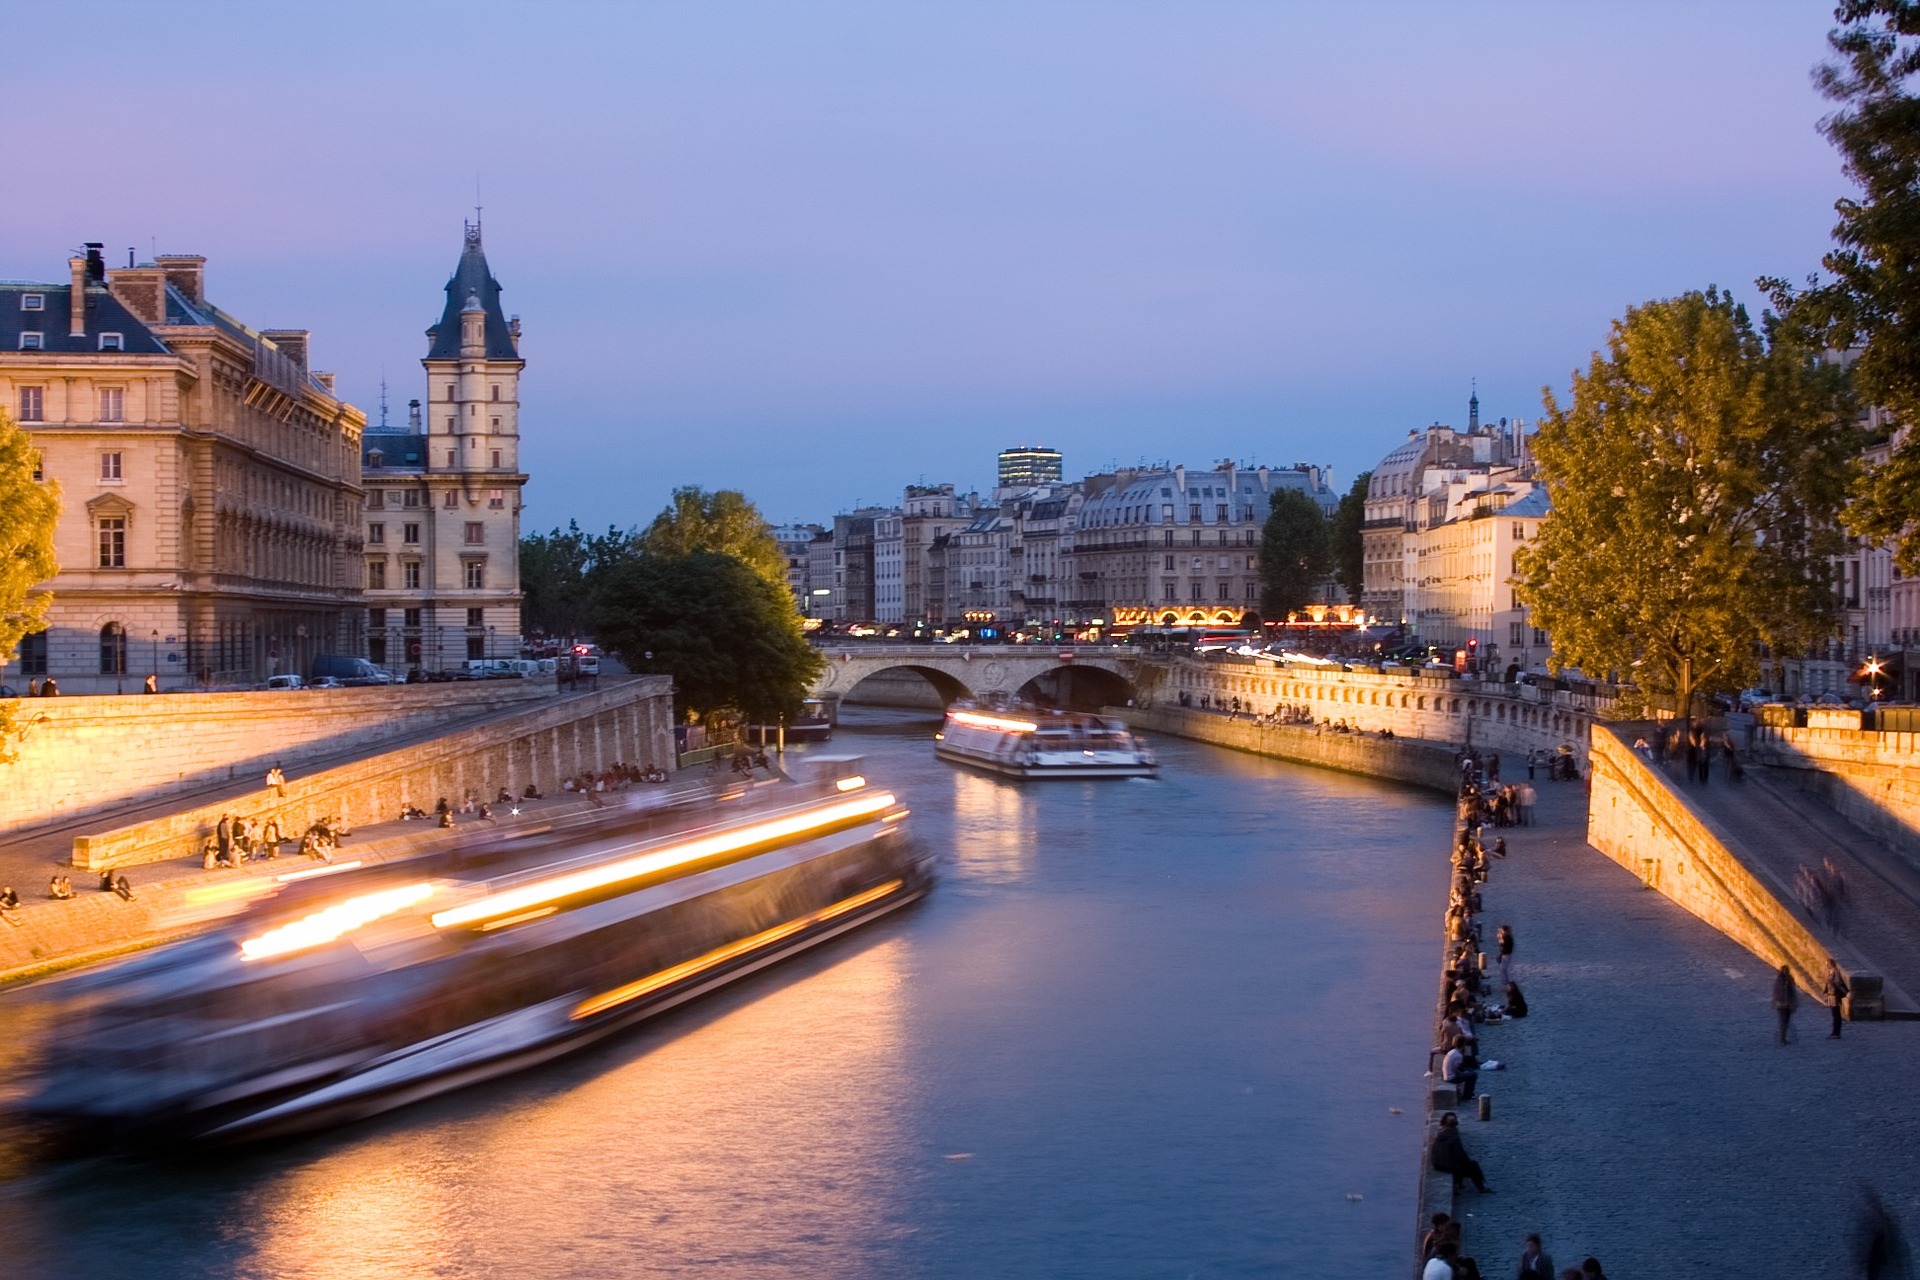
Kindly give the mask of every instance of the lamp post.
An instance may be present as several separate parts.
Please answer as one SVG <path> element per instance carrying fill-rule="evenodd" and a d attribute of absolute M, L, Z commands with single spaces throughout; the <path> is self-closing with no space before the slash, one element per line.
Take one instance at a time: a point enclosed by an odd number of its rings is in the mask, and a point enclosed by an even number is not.
<path fill-rule="evenodd" d="M 157 653 L 159 641 L 159 631 L 155 628 L 151 634 L 151 661 L 150 670 L 157 690 L 158 658 Z"/>

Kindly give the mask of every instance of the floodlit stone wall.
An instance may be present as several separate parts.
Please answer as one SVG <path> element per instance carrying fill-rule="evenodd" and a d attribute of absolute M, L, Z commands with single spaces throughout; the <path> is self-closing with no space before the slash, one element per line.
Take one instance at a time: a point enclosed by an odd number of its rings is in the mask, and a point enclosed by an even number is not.
<path fill-rule="evenodd" d="M 1812 793 L 1858 828 L 1913 855 L 1920 855 L 1920 733 L 1867 731 L 1857 727 L 1860 712 L 1852 711 L 1852 727 L 1792 727 L 1756 726 L 1750 733 L 1750 756 L 1755 762 L 1777 767 L 1778 777 Z M 1833 719 L 1808 713 L 1809 726 Z"/>
<path fill-rule="evenodd" d="M 14 729 L 6 745 L 14 759 L 0 765 L 0 833 L 22 830 L 238 779 L 261 777 L 275 761 L 291 768 L 316 759 L 378 745 L 491 714 L 509 706 L 554 698 L 551 679 L 390 686 L 328 690 L 40 698 L 16 700 Z"/>

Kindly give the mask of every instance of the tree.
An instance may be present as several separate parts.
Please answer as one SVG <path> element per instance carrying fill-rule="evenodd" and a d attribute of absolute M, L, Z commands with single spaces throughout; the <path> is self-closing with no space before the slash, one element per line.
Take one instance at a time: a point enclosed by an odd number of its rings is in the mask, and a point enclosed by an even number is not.
<path fill-rule="evenodd" d="M 35 586 L 52 578 L 57 571 L 52 537 L 60 509 L 57 485 L 35 479 L 37 451 L 29 434 L 0 410 L 0 657 L 13 653 L 24 635 L 41 628 L 51 595 Z M 8 757 L 5 732 L 12 720 L 10 704 L 0 700 L 0 760 Z"/>
<path fill-rule="evenodd" d="M 637 532 L 610 526 L 605 535 L 586 535 L 571 520 L 566 530 L 554 529 L 550 533 L 524 535 L 520 547 L 523 629 L 558 637 L 585 635 L 591 631 L 597 599 L 604 580 L 614 567 L 639 554 Z"/>
<path fill-rule="evenodd" d="M 1315 599 L 1331 565 L 1331 549 L 1328 532 L 1328 522 L 1316 500 L 1296 488 L 1279 488 L 1270 497 L 1270 512 L 1263 529 L 1259 568 L 1262 589 L 1261 612 L 1267 620 L 1282 621 Z"/>
<path fill-rule="evenodd" d="M 1552 637 L 1554 666 L 1626 675 L 1644 698 L 1671 698 L 1679 714 L 1690 715 L 1696 692 L 1742 687 L 1757 675 L 1760 644 L 1795 653 L 1831 633 L 1837 616 L 1828 557 L 1843 546 L 1835 520 L 1845 497 L 1857 435 L 1843 369 L 1823 361 L 1811 334 L 1769 316 L 1764 337 L 1730 296 L 1712 289 L 1633 308 L 1611 326 L 1607 354 L 1595 353 L 1586 374 L 1574 374 L 1571 407 L 1563 410 L 1548 389 L 1534 452 L 1553 507 L 1536 541 L 1517 555 L 1515 590 Z"/>
<path fill-rule="evenodd" d="M 1836 248 L 1822 260 L 1833 278 L 1795 297 L 1783 280 L 1762 280 L 1782 309 L 1789 306 L 1833 348 L 1858 348 L 1853 376 L 1865 401 L 1885 408 L 1897 424 L 1920 426 L 1920 97 L 1910 91 L 1920 70 L 1920 4 L 1913 0 L 1843 0 L 1834 11 L 1840 26 L 1827 38 L 1837 60 L 1815 69 L 1815 84 L 1838 108 L 1820 127 L 1840 153 L 1846 174 L 1860 189 L 1860 197 L 1837 200 Z M 1847 516 L 1848 527 L 1862 536 L 1894 542 L 1898 564 L 1907 573 L 1920 573 L 1920 436 L 1909 433 L 1897 438 L 1888 460 L 1861 473 Z"/>
<path fill-rule="evenodd" d="M 623 561 L 611 570 L 597 607 L 598 639 L 635 672 L 673 676 L 676 711 L 704 717 L 719 709 L 735 709 L 757 724 L 793 719 L 825 660 L 806 640 L 786 585 L 775 585 L 735 556 L 704 551 L 678 556 L 647 555 Z"/>
<path fill-rule="evenodd" d="M 784 590 L 788 588 L 786 564 L 769 526 L 755 506 L 738 491 L 724 490 L 709 493 L 697 486 L 675 488 L 670 505 L 655 518 L 639 541 L 646 554 L 671 557 L 701 552 L 714 552 L 732 556 Z"/>
<path fill-rule="evenodd" d="M 1329 526 L 1330 555 L 1334 569 L 1351 602 L 1357 604 L 1361 601 L 1364 587 L 1364 540 L 1365 506 L 1371 474 L 1368 470 L 1357 475 L 1349 490 L 1340 500 Z"/>

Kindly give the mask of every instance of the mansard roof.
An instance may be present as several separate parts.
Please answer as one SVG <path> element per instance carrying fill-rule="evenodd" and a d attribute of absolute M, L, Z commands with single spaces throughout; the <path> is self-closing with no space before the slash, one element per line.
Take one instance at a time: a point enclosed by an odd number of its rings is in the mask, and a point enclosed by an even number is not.
<path fill-rule="evenodd" d="M 491 274 L 482 248 L 480 226 L 466 223 L 463 252 L 446 288 L 447 299 L 440 321 L 429 330 L 430 344 L 427 360 L 455 360 L 460 357 L 461 333 L 460 315 L 470 297 L 477 297 L 485 314 L 485 358 L 492 360 L 515 360 L 519 359 L 508 323 L 499 301 L 501 286 Z"/>
<path fill-rule="evenodd" d="M 78 337 L 69 336 L 71 286 L 18 281 L 0 281 L 0 352 L 19 351 L 21 331 L 41 333 L 40 352 L 68 354 L 77 353 L 98 354 L 100 333 L 121 333 L 122 350 L 104 354 L 168 354 L 168 346 L 102 286 L 86 290 L 85 334 Z M 42 304 L 39 310 L 23 310 L 23 300 L 29 295 L 41 295 Z"/>

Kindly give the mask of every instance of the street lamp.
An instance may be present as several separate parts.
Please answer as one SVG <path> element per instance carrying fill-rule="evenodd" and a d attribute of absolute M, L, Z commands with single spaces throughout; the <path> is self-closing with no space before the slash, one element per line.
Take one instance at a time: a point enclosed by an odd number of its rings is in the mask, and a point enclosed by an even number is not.
<path fill-rule="evenodd" d="M 158 658 L 157 653 L 159 638 L 159 631 L 155 628 L 151 634 L 151 661 L 150 670 L 157 689 Z"/>

